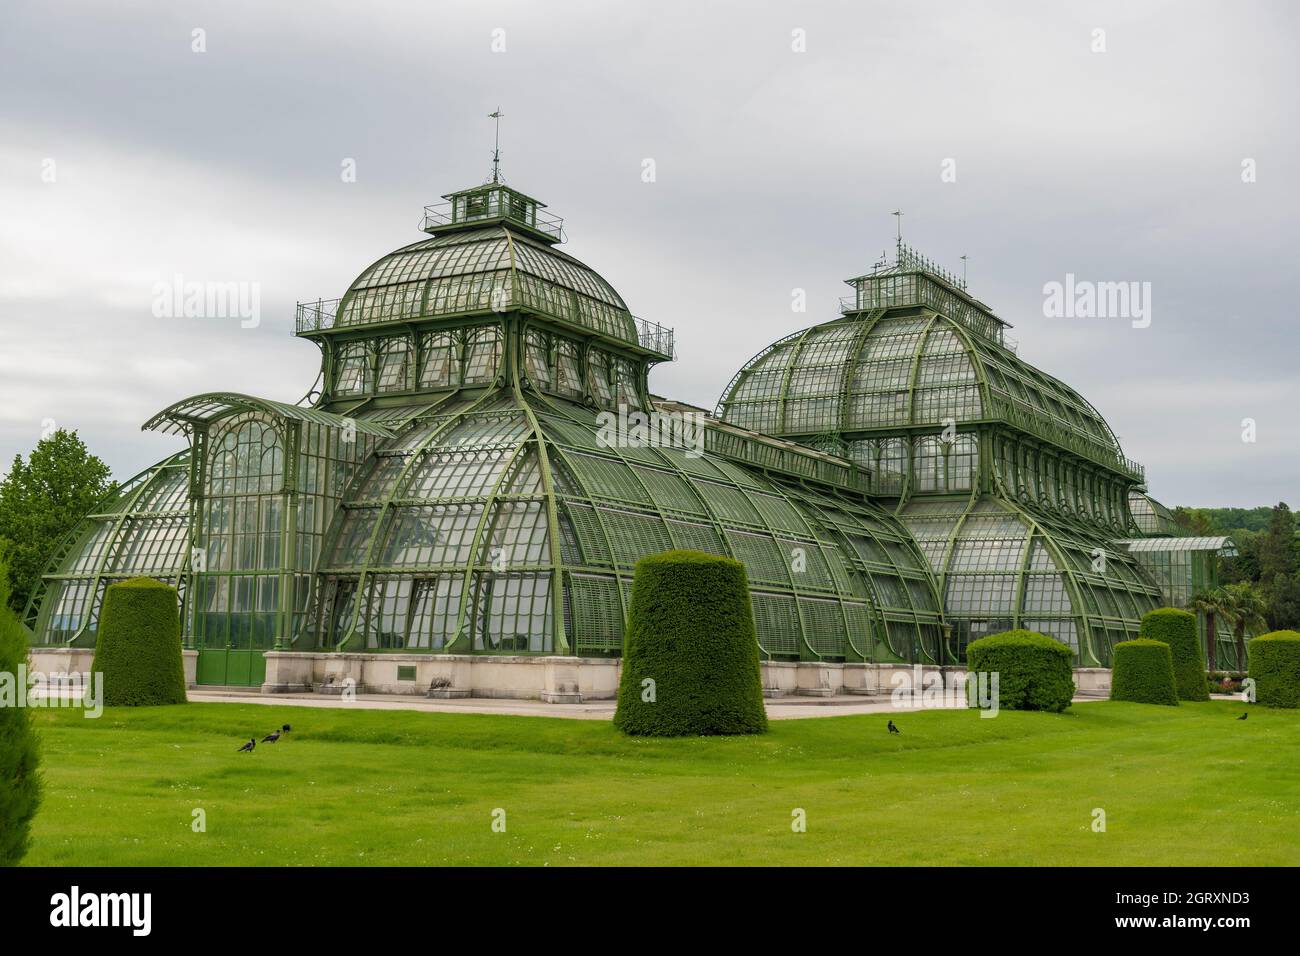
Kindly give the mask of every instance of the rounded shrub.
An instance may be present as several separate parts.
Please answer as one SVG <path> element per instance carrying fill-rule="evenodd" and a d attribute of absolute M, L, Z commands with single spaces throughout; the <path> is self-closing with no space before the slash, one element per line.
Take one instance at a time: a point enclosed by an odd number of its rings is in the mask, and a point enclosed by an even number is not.
<path fill-rule="evenodd" d="M 39 758 L 38 743 L 29 708 L 17 706 L 20 689 L 17 685 L 19 667 L 27 661 L 27 637 L 16 616 L 8 609 L 9 591 L 7 565 L 0 559 L 0 679 L 10 686 L 0 689 L 0 867 L 16 866 L 25 854 L 29 843 L 30 824 L 40 804 L 41 786 L 38 772 Z"/>
<path fill-rule="evenodd" d="M 1112 683 L 1110 699 L 1164 705 L 1178 705 L 1178 700 L 1170 645 L 1144 637 L 1114 644 L 1112 658 Z"/>
<path fill-rule="evenodd" d="M 1188 611 L 1175 608 L 1159 608 L 1146 613 L 1141 620 L 1139 637 L 1169 644 L 1173 665 L 1176 691 L 1180 700 L 1199 701 L 1209 700 L 1205 661 L 1197 631 L 1196 615 Z"/>
<path fill-rule="evenodd" d="M 1248 642 L 1249 675 L 1255 682 L 1255 698 L 1257 703 L 1271 707 L 1300 708 L 1300 633 L 1284 630 L 1271 632 L 1255 638 Z"/>
<path fill-rule="evenodd" d="M 758 646 L 744 565 L 732 559 L 694 551 L 677 550 L 642 558 L 636 565 L 623 652 L 622 673 L 614 724 L 627 734 L 661 736 L 751 734 L 766 731 L 767 719 L 762 697 Z"/>
<path fill-rule="evenodd" d="M 110 585 L 106 590 L 101 609 L 93 667 L 94 673 L 102 675 L 104 704 L 110 706 L 140 706 L 183 703 L 187 700 L 181 650 L 177 591 L 173 588 L 152 578 L 135 578 Z"/>
<path fill-rule="evenodd" d="M 1031 710 L 1061 712 L 1070 706 L 1075 688 L 1073 677 L 1073 653 L 1068 646 L 1046 635 L 1026 630 L 1014 630 L 988 636 L 972 642 L 966 648 L 968 672 L 998 674 L 998 707 L 1011 710 Z"/>

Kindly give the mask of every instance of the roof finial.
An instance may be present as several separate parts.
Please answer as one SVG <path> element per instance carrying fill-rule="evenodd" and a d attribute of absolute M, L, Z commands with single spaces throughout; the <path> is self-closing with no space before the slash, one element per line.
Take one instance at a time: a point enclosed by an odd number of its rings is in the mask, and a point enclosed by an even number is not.
<path fill-rule="evenodd" d="M 495 184 L 499 183 L 499 162 L 500 158 L 499 139 L 499 128 L 500 120 L 503 115 L 498 107 L 493 113 L 489 114 L 489 118 L 493 118 L 495 122 L 495 127 L 494 150 L 492 183 Z"/>
<path fill-rule="evenodd" d="M 891 214 L 896 217 L 897 227 L 896 252 L 900 256 L 902 244 L 901 237 L 901 222 L 903 214 L 900 210 L 896 210 Z"/>
<path fill-rule="evenodd" d="M 962 283 L 962 288 L 965 289 L 968 287 L 967 280 L 967 266 L 968 256 L 964 254 L 960 258 L 963 264 Z"/>

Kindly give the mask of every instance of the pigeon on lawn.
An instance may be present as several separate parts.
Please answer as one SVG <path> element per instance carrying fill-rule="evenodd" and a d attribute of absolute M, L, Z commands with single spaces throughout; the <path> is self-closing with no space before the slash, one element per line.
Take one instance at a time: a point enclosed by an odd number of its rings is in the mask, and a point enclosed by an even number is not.
<path fill-rule="evenodd" d="M 1248 711 L 1247 713 L 1243 713 L 1240 717 L 1236 718 L 1237 720 L 1242 721 L 1246 720 L 1248 717 Z"/>
<path fill-rule="evenodd" d="M 250 738 L 250 740 L 240 748 L 238 752 L 252 752 L 256 746 L 256 742 L 255 738 Z"/>
<path fill-rule="evenodd" d="M 280 738 L 280 731 L 274 731 L 262 739 L 262 743 L 274 743 Z"/>
<path fill-rule="evenodd" d="M 888 729 L 889 733 L 894 734 L 901 734 L 901 731 L 899 730 L 891 719 L 888 723 Z"/>

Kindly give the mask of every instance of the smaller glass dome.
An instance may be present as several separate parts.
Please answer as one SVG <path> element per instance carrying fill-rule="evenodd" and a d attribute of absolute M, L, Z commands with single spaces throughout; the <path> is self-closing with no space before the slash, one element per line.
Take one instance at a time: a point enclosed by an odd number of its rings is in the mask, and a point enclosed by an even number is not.
<path fill-rule="evenodd" d="M 718 416 L 734 424 L 772 435 L 800 436 L 861 431 L 897 426 L 940 425 L 948 418 L 958 423 L 992 418 L 1000 419 L 1110 461 L 1124 461 L 1117 439 L 1098 411 L 1075 390 L 1018 358 L 1013 351 L 971 331 L 958 321 L 931 312 L 918 314 L 865 315 L 816 325 L 778 341 L 753 358 L 734 378 L 719 403 Z"/>

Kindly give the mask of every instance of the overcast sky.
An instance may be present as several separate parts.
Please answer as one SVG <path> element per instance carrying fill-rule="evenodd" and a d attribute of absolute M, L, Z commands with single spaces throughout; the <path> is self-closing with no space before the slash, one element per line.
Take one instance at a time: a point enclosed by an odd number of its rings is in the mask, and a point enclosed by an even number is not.
<path fill-rule="evenodd" d="M 446 192 L 481 183 L 490 171 L 493 108 L 501 107 L 504 178 L 566 219 L 569 251 L 608 278 L 636 314 L 676 329 L 679 359 L 651 373 L 656 393 L 711 407 L 737 368 L 776 337 L 835 317 L 845 278 L 866 272 L 892 240 L 899 207 L 906 241 L 957 272 L 968 254 L 971 291 L 1013 325 L 1021 357 L 1073 385 L 1105 414 L 1130 457 L 1146 464 L 1151 493 L 1171 505 L 1300 504 L 1295 256 L 1300 244 L 1297 108 L 1300 5 L 1283 2 L 938 3 L 462 2 L 5 2 L 0 11 L 0 471 L 51 423 L 74 429 L 123 479 L 179 448 L 177 439 L 139 431 L 150 415 L 189 394 L 222 389 L 295 402 L 311 387 L 320 363 L 316 347 L 291 335 L 295 300 L 337 297 L 372 260 L 415 239 L 421 207 Z M 155 282 L 179 275 L 186 281 L 256 283 L 262 320 L 248 329 L 236 318 L 156 318 L 151 307 Z M 1081 281 L 1151 283 L 1151 320 L 1045 317 L 1043 286 L 1071 274 Z M 807 290 L 807 313 L 791 310 L 793 289 Z M 1245 418 L 1255 420 L 1256 442 L 1242 441 Z M 643 182 L 644 160 L 654 160 L 655 181 Z M 344 182 L 345 161 L 355 161 L 356 182 Z"/>

